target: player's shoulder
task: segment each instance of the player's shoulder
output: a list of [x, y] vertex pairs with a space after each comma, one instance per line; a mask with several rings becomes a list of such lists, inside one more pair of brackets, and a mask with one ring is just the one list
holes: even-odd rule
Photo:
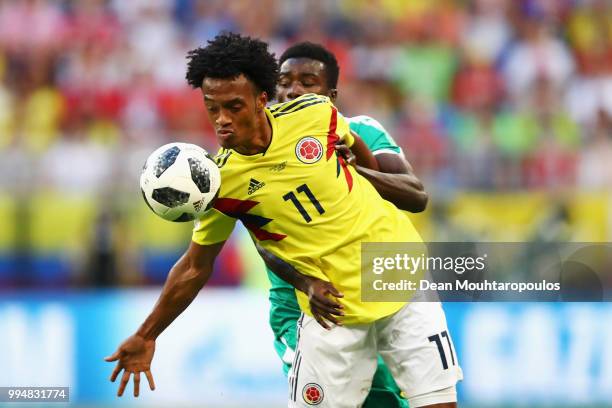
[[375, 131], [387, 133], [385, 128], [380, 122], [373, 118], [369, 116], [365, 115], [359, 115], [352, 117], [347, 117], [345, 118], [349, 124], [352, 130], [367, 128], [365, 129], [370, 129]]
[[307, 112], [311, 113], [322, 108], [328, 107], [332, 105], [331, 101], [328, 97], [321, 95], [311, 93], [309, 94], [305, 94], [293, 100], [281, 103], [278, 103], [267, 108], [274, 118], [277, 118], [289, 116], [293, 116], [299, 112], [303, 113]]
[[401, 154], [401, 150], [395, 141], [380, 122], [370, 116], [364, 115], [360, 115], [346, 119], [351, 130], [358, 134], [368, 147], [368, 148], [374, 152], [385, 152]]

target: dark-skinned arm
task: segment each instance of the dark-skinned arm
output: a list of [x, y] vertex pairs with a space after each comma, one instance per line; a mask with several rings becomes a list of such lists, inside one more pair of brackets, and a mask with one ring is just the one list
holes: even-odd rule
[[361, 138], [358, 134], [351, 130], [351, 134], [352, 134], [354, 138], [354, 142], [350, 149], [355, 157], [355, 165], [367, 168], [374, 170], [379, 171], [379, 166], [378, 162], [376, 158], [365, 142]]
[[256, 243], [256, 248], [263, 259], [267, 267], [283, 280], [308, 296], [310, 308], [314, 318], [325, 329], [330, 329], [328, 322], [338, 325], [342, 325], [341, 321], [335, 316], [343, 316], [342, 305], [328, 297], [330, 295], [339, 299], [344, 296], [329, 282], [302, 274], [290, 264], [269, 252]]
[[156, 389], [150, 367], [155, 349], [155, 342], [157, 338], [193, 301], [212, 273], [214, 261], [224, 243], [206, 246], [202, 246], [192, 242], [187, 251], [172, 268], [167, 278], [160, 296], [152, 311], [137, 331], [123, 342], [113, 354], [104, 359], [108, 362], [118, 361], [110, 378], [113, 383], [119, 374], [124, 371], [118, 390], [118, 396], [122, 396], [132, 374], [134, 385], [134, 396], [138, 397], [139, 393], [141, 372], [145, 374], [151, 390]]
[[[374, 155], [359, 136], [352, 132], [356, 142], [349, 148], [341, 143], [336, 145], [337, 150], [349, 163], [354, 165], [358, 173], [370, 181], [382, 197], [396, 205], [399, 209], [415, 213], [424, 211], [427, 205], [428, 197], [423, 185], [415, 175], [409, 162], [399, 154], [383, 153]], [[376, 165], [371, 165], [372, 161], [376, 162]]]
[[382, 197], [396, 205], [399, 209], [415, 213], [424, 211], [428, 202], [428, 195], [424, 190], [424, 186], [414, 174], [410, 165], [404, 158], [396, 154], [383, 153], [376, 156], [379, 164], [380, 171], [373, 170], [360, 166], [356, 166], [356, 171], [370, 181]]
[[191, 303], [208, 280], [212, 274], [214, 261], [224, 243], [203, 246], [192, 241], [187, 251], [170, 270], [160, 296], [152, 311], [137, 331], [143, 338], [155, 340]]

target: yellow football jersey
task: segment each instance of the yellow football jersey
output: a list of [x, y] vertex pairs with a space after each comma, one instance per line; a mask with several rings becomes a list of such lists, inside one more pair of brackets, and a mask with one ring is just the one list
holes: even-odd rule
[[[370, 322], [396, 312], [405, 303], [389, 302], [361, 302], [361, 242], [421, 242], [421, 238], [407, 217], [391, 203], [382, 199], [373, 186], [335, 153], [334, 145], [339, 140], [350, 136], [349, 126], [327, 97], [308, 94], [291, 101], [266, 108], [266, 113], [272, 127], [272, 140], [264, 154], [244, 155], [232, 150], [222, 149], [216, 157], [222, 176], [220, 192], [213, 209], [196, 222], [192, 240], [198, 244], [209, 245], [226, 240], [239, 219], [263, 248], [291, 264], [302, 273], [332, 282], [345, 296], [341, 301], [345, 310], [344, 324], [353, 324]], [[307, 296], [297, 291], [298, 302], [303, 311], [310, 314]]]

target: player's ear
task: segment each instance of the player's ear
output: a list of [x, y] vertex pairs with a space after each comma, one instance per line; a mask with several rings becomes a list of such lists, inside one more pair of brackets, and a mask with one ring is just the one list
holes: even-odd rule
[[262, 111], [267, 105], [268, 99], [268, 97], [267, 92], [263, 91], [258, 96], [256, 100], [256, 107], [258, 112]]
[[330, 89], [329, 94], [329, 96], [332, 102], [335, 102], [336, 98], [337, 98], [338, 92], [336, 88], [332, 88], [334, 89]]

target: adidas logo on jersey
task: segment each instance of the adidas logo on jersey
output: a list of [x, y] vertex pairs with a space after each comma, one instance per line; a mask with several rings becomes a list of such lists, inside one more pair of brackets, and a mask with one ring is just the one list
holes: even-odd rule
[[248, 195], [251, 195], [256, 191], [261, 188], [265, 186], [265, 182], [260, 182], [256, 180], [253, 178], [251, 178], [249, 184], [248, 191]]

